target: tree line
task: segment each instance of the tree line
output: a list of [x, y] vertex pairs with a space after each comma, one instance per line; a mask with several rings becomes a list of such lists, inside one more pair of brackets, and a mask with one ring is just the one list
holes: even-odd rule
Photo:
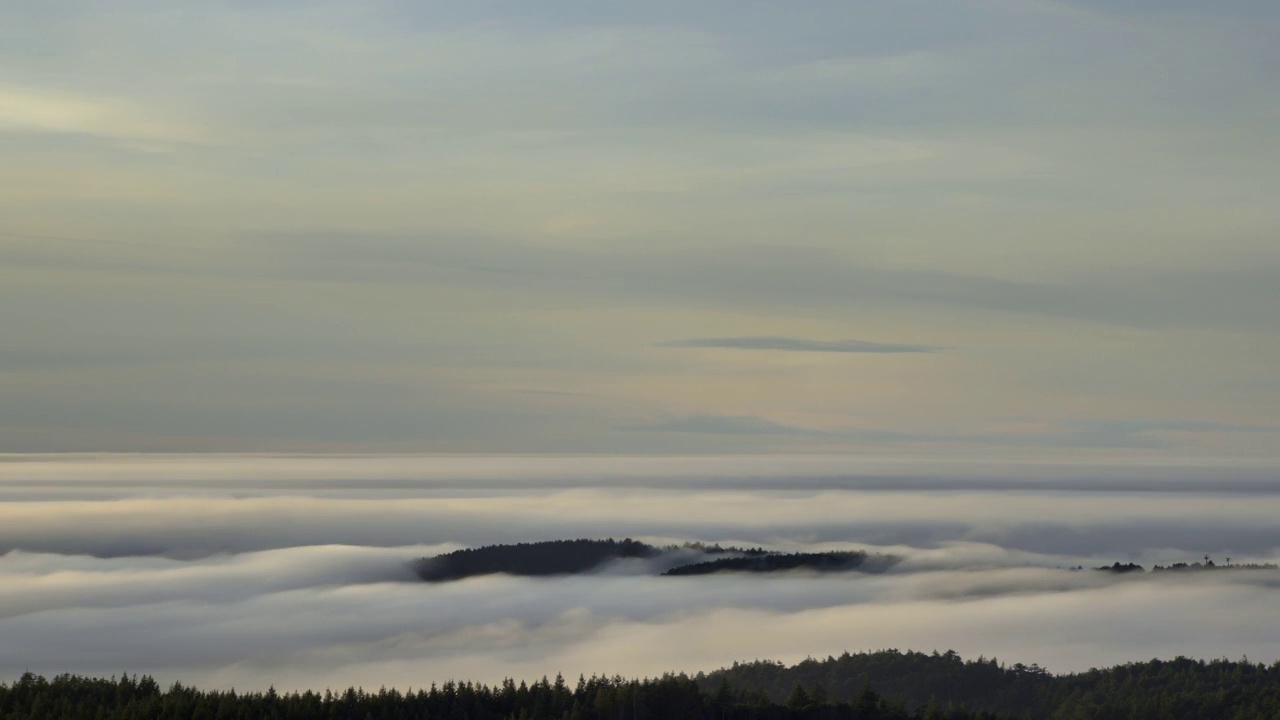
[[11, 685], [0, 684], [0, 717], [4, 720], [725, 720], [1004, 720], [991, 712], [932, 706], [911, 713], [902, 702], [888, 700], [866, 687], [848, 702], [828, 698], [819, 687], [809, 691], [799, 687], [778, 703], [759, 690], [736, 689], [723, 681], [710, 692], [689, 676], [670, 674], [657, 678], [631, 681], [620, 677], [580, 677], [575, 686], [569, 686], [561, 675], [529, 684], [508, 679], [495, 686], [457, 681], [404, 692], [383, 687], [374, 693], [352, 687], [343, 692], [267, 692], [204, 691], [177, 683], [164, 691], [152, 677], [123, 676], [109, 679], [62, 675], [50, 679], [27, 673]]
[[1036, 665], [1005, 665], [993, 659], [964, 660], [954, 652], [930, 654], [891, 650], [807, 660], [793, 666], [767, 661], [743, 663], [695, 678], [705, 690], [722, 685], [757, 688], [774, 701], [789, 697], [797, 687], [820, 690], [828, 699], [850, 701], [865, 687], [902, 701], [907, 709], [918, 712], [923, 708], [952, 706], [983, 710], [1007, 717], [1058, 720], [1272, 720], [1280, 718], [1280, 661], [1269, 666], [1248, 661], [1175, 659], [1134, 663], [1057, 676]]
[[264, 692], [204, 691], [177, 683], [163, 690], [153, 678], [124, 675], [108, 679], [63, 675], [48, 679], [27, 672], [13, 684], [0, 684], [0, 720], [707, 720], [1242, 720], [1280, 719], [1280, 662], [1267, 665], [1241, 660], [1154, 660], [1056, 676], [1036, 664], [1007, 666], [993, 659], [964, 660], [955, 653], [883, 651], [806, 660], [790, 667], [770, 660], [741, 663], [704, 675], [671, 674], [642, 680], [595, 676], [570, 684], [561, 676], [529, 683], [506, 680], [496, 685], [452, 681], [404, 692], [394, 689], [278, 693], [273, 689]]

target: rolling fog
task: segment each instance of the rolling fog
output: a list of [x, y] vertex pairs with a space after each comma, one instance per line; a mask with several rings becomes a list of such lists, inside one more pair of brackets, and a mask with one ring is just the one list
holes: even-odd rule
[[[784, 660], [883, 648], [947, 650], [1045, 666], [1056, 672], [1173, 655], [1280, 660], [1280, 629], [1274, 622], [1280, 572], [1143, 577], [1067, 571], [1075, 565], [1193, 561], [1208, 553], [1218, 562], [1274, 561], [1280, 554], [1280, 484], [1266, 467], [949, 463], [850, 458], [518, 458], [49, 455], [0, 458], [0, 678], [24, 672], [141, 673], [213, 687], [300, 689], [355, 685], [416, 687], [453, 678], [479, 680], [601, 673], [632, 675], [704, 670], [755, 657]], [[643, 563], [620, 563], [586, 576], [554, 578], [481, 577], [436, 586], [415, 581], [408, 561], [465, 546], [561, 538], [626, 536], [657, 543], [697, 540], [795, 550], [859, 549], [904, 557], [888, 574], [653, 577]]]

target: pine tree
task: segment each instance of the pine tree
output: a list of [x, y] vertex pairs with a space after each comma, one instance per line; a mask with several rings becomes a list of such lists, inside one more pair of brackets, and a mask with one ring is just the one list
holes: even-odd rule
[[791, 709], [796, 710], [807, 708], [812, 702], [809, 694], [801, 684], [797, 681], [786, 702], [787, 707]]

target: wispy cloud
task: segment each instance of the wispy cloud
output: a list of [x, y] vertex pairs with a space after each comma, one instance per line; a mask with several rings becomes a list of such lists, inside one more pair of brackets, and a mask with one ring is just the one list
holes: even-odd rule
[[[820, 313], [849, 307], [922, 309], [945, 308], [1007, 316], [1037, 316], [1144, 329], [1186, 328], [1277, 329], [1280, 321], [1270, 309], [1280, 302], [1280, 256], [1268, 252], [1254, 257], [1251, 263], [1192, 269], [1125, 268], [1123, 272], [1095, 272], [1053, 281], [966, 273], [945, 269], [896, 269], [867, 264], [829, 248], [751, 245], [629, 252], [560, 248], [519, 241], [470, 237], [352, 235], [341, 233], [305, 233], [259, 239], [252, 271], [293, 279], [388, 284], [429, 282], [589, 296], [596, 302], [633, 302], [637, 300], [689, 303], [730, 303], [754, 308], [816, 308]], [[666, 346], [725, 347], [723, 341], [776, 342], [821, 342], [769, 337], [698, 338], [673, 340]], [[923, 353], [946, 348], [884, 342], [887, 347], [921, 347]], [[845, 340], [832, 343], [873, 348], [881, 343]], [[830, 345], [820, 351], [841, 351]]]
[[897, 353], [929, 353], [939, 351], [938, 347], [926, 345], [875, 342], [851, 339], [832, 341], [827, 341], [779, 336], [744, 336], [740, 337], [717, 337], [682, 339], [657, 343], [656, 347], [689, 348], [719, 348], [749, 350], [769, 350], [793, 352], [808, 352], [892, 354]]
[[1010, 15], [1024, 15], [1041, 16], [1052, 19], [1099, 25], [1116, 23], [1115, 19], [1095, 9], [1072, 3], [1055, 0], [963, 0], [962, 4], [998, 13]]
[[995, 447], [1021, 447], [1095, 449], [1167, 449], [1177, 445], [1165, 434], [1172, 433], [1202, 434], [1223, 433], [1269, 433], [1278, 431], [1276, 426], [1235, 424], [1198, 420], [1087, 420], [1048, 421], [1041, 429], [1026, 431], [1008, 430], [964, 433], [900, 432], [871, 428], [851, 428], [837, 433], [856, 442], [873, 444], [926, 443], [945, 445], [971, 445]]
[[1235, 424], [1198, 420], [1077, 420], [1064, 423], [1064, 430], [1047, 436], [1063, 446], [1097, 447], [1166, 448], [1176, 445], [1166, 433], [1210, 434], [1215, 433], [1264, 433], [1277, 431], [1275, 426]]
[[155, 109], [139, 107], [116, 99], [73, 96], [13, 87], [0, 88], [0, 130], [41, 133], [88, 135], [114, 140], [146, 142], [192, 142], [202, 139], [204, 132], [190, 124], [158, 117]]
[[753, 416], [693, 415], [639, 425], [619, 426], [619, 430], [628, 430], [729, 435], [799, 435], [824, 434], [820, 430], [788, 425]]
[[1123, 420], [1117, 421], [1090, 420], [1073, 422], [1074, 426], [1088, 428], [1102, 428], [1133, 433], [1150, 432], [1183, 432], [1202, 433], [1225, 432], [1273, 432], [1280, 428], [1270, 425], [1227, 423], [1205, 420]]

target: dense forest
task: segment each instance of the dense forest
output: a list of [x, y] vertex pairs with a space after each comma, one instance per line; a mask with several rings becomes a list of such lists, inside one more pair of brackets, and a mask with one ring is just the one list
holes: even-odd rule
[[942, 709], [935, 704], [910, 714], [901, 703], [887, 700], [865, 687], [850, 702], [828, 700], [821, 689], [794, 688], [780, 704], [760, 693], [736, 690], [724, 682], [709, 692], [688, 676], [670, 674], [657, 679], [580, 678], [572, 688], [561, 676], [528, 684], [507, 680], [496, 687], [457, 681], [414, 691], [348, 689], [344, 692], [262, 693], [237, 693], [233, 691], [202, 691], [176, 683], [165, 691], [151, 678], [92, 679], [63, 674], [50, 680], [27, 673], [12, 685], [0, 685], [0, 720], [376, 720], [732, 720], [1001, 720], [989, 712], [972, 713], [959, 708]]
[[866, 686], [883, 695], [903, 701], [908, 709], [955, 705], [1011, 717], [1056, 720], [1256, 720], [1280, 718], [1280, 662], [1267, 666], [1246, 661], [1156, 660], [1067, 675], [1056, 676], [1037, 666], [1003, 665], [993, 659], [962, 660], [956, 653], [927, 653], [888, 651], [807, 660], [791, 667], [766, 660], [742, 664], [695, 678], [703, 689], [710, 691], [722, 685], [759, 689], [775, 701], [789, 696], [797, 687], [814, 688], [833, 701], [850, 701]]
[[507, 680], [496, 686], [451, 681], [421, 689], [298, 693], [202, 691], [176, 683], [165, 691], [150, 677], [95, 679], [64, 675], [49, 679], [27, 673], [11, 685], [0, 684], [0, 720], [311, 720], [398, 720], [414, 718], [429, 720], [1207, 720], [1274, 720], [1280, 717], [1280, 662], [1268, 666], [1242, 661], [1154, 660], [1058, 677], [1035, 665], [1006, 666], [993, 659], [963, 660], [953, 652], [927, 654], [893, 650], [808, 660], [792, 666], [761, 660], [691, 677], [673, 674], [646, 680], [581, 676], [572, 686], [559, 676], [530, 683]]
[[[460, 550], [416, 561], [415, 570], [422, 579], [432, 582], [452, 581], [474, 576], [498, 573], [525, 576], [565, 575], [589, 572], [610, 561], [629, 558], [664, 559], [670, 564], [664, 575], [700, 575], [724, 572], [771, 572], [801, 569], [829, 572], [859, 569], [868, 558], [867, 553], [853, 552], [798, 553], [787, 554], [760, 548], [743, 548], [691, 543], [658, 547], [628, 538], [623, 540], [603, 540], [577, 539], [487, 546]], [[881, 569], [897, 559], [886, 556], [877, 556], [882, 562], [876, 566]]]

